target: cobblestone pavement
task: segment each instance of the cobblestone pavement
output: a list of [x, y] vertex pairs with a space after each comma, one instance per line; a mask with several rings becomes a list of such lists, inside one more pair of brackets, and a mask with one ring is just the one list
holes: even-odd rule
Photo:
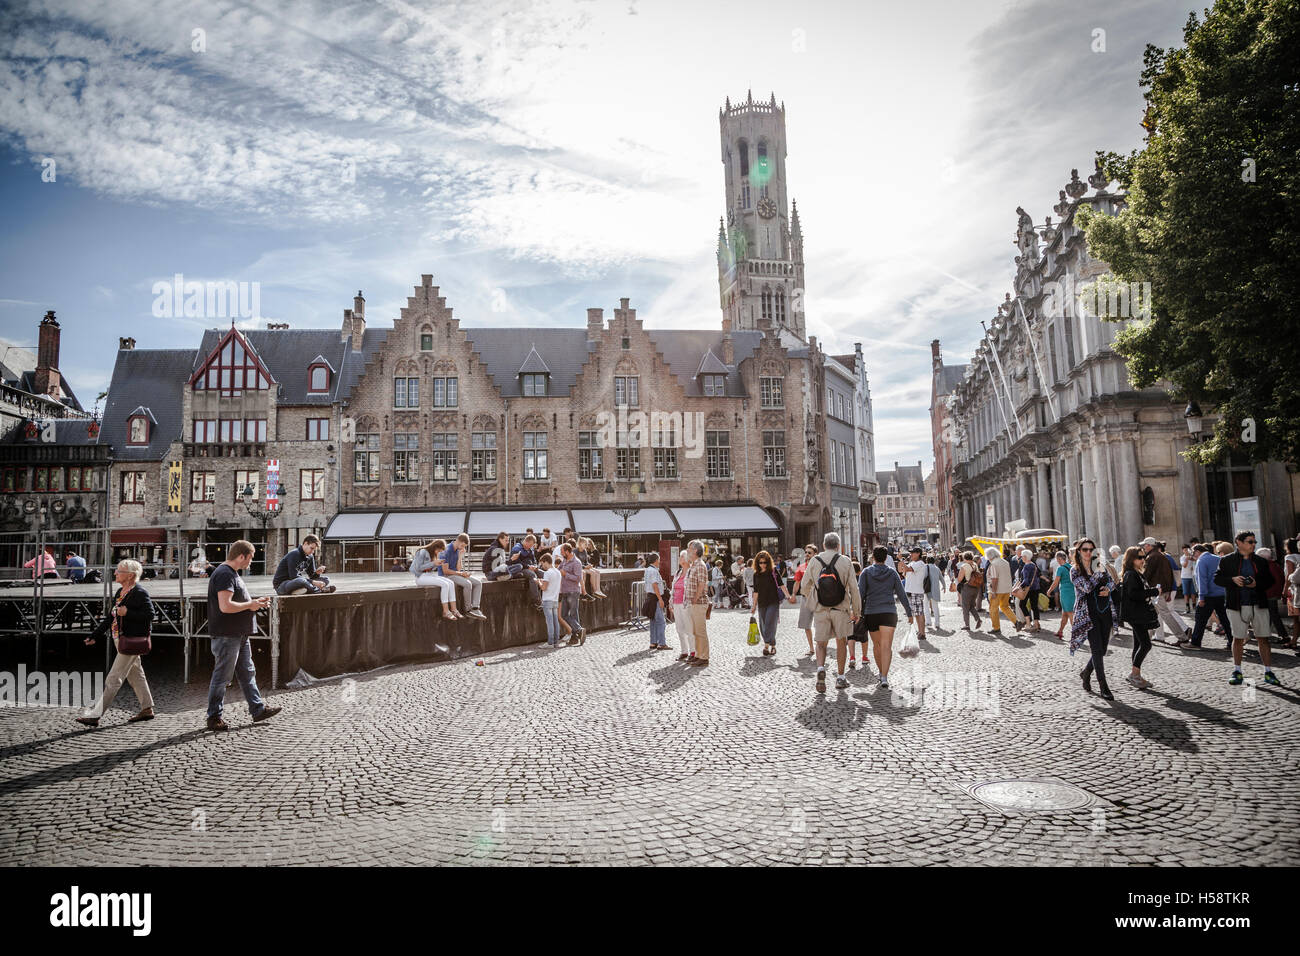
[[[1084, 694], [1076, 674], [1083, 662], [1051, 637], [1057, 615], [1046, 615], [1042, 635], [965, 633], [947, 594], [944, 625], [914, 661], [895, 661], [889, 691], [861, 669], [850, 672], [848, 690], [814, 693], [814, 671], [792, 607], [783, 612], [776, 658], [745, 646], [746, 613], [719, 612], [712, 623], [713, 661], [708, 669], [682, 667], [668, 652], [650, 652], [643, 634], [595, 633], [582, 648], [525, 647], [456, 663], [406, 667], [271, 695], [285, 712], [254, 727], [235, 688], [231, 733], [203, 731], [205, 683], [158, 687], [158, 720], [125, 726], [136, 700], [127, 687], [99, 731], [82, 731], [66, 710], [0, 710], [0, 862], [8, 864], [464, 863], [1295, 864], [1300, 861], [1296, 724], [1300, 682], [1294, 651], [1276, 652], [1275, 668], [1286, 687], [1230, 686], [1221, 638], [1205, 638], [1216, 649], [1196, 655], [1157, 645], [1144, 669], [1156, 688], [1142, 693], [1124, 683], [1130, 640], [1118, 637], [1107, 659], [1115, 703]], [[1066, 812], [1003, 813], [973, 798], [962, 787], [1007, 778], [1052, 778], [1084, 788], [1097, 803]], [[1252, 646], [1247, 655], [1247, 677], [1263, 676]]]

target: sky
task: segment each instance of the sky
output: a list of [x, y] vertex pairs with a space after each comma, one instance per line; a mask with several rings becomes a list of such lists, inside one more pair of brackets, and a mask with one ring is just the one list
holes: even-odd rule
[[1041, 224], [1074, 167], [1087, 176], [1097, 149], [1127, 152], [1142, 145], [1141, 57], [1146, 44], [1176, 46], [1192, 5], [1172, 0], [963, 0], [748, 2], [661, 0], [569, 0], [441, 2], [302, 0], [236, 2], [9, 0], [0, 21], [0, 338], [34, 347], [39, 317], [53, 308], [63, 328], [61, 371], [88, 408], [108, 385], [119, 336], [132, 335], [140, 348], [194, 348], [211, 319], [156, 315], [154, 283], [173, 279], [258, 283], [260, 316], [244, 326], [338, 327], [357, 290], [365, 291], [368, 324], [387, 327], [427, 272], [463, 324], [489, 326], [584, 325], [587, 306], [611, 309], [625, 296], [650, 327], [719, 327], [716, 228], [725, 205], [717, 112], [725, 99], [775, 98], [786, 105], [788, 182], [804, 228], [806, 329], [834, 354], [863, 343], [872, 390], [878, 467], [930, 461], [930, 340], [939, 338], [947, 363], [965, 363], [1012, 281], [1017, 205]]

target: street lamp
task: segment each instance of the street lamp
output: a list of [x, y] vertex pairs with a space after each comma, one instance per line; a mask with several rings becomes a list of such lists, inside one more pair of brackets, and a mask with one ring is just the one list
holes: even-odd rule
[[[267, 509], [256, 503], [257, 502], [255, 489], [251, 483], [245, 485], [241, 495], [242, 501], [249, 515], [262, 523], [264, 535], [267, 523], [272, 518], [279, 514], [278, 510]], [[285, 495], [285, 489], [282, 483], [277, 482], [274, 489], [277, 499], [282, 501]], [[271, 491], [270, 485], [267, 492]]]

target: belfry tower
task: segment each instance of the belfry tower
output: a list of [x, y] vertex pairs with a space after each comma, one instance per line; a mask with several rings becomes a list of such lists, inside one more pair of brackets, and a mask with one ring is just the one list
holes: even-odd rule
[[797, 207], [790, 201], [786, 176], [785, 106], [777, 104], [774, 93], [768, 102], [754, 102], [751, 92], [745, 102], [733, 105], [728, 98], [719, 113], [721, 153], [725, 171], [725, 218], [720, 220], [717, 251], [723, 328], [771, 330], [785, 338], [805, 343], [803, 242]]

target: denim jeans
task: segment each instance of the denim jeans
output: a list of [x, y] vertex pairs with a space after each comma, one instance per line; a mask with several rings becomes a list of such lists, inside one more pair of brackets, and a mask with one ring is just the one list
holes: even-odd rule
[[282, 595], [290, 595], [299, 590], [305, 590], [309, 593], [317, 593], [320, 589], [311, 580], [304, 576], [298, 576], [298, 577], [287, 580], [277, 587], [277, 594]]
[[257, 716], [266, 706], [258, 690], [254, 666], [251, 657], [251, 643], [248, 636], [236, 637], [211, 637], [211, 647], [215, 660], [208, 698], [208, 717], [218, 717], [222, 715], [226, 688], [232, 676], [237, 677], [252, 716]]
[[657, 606], [654, 615], [649, 621], [650, 643], [661, 646], [667, 646], [666, 641], [666, 621], [663, 606]]
[[779, 621], [780, 603], [776, 602], [769, 605], [760, 605], [757, 609], [757, 617], [760, 633], [764, 642], [774, 646], [776, 642], [776, 634]]
[[560, 615], [569, 625], [575, 637], [583, 629], [579, 617], [579, 592], [561, 592], [560, 597]]
[[543, 602], [542, 606], [546, 623], [548, 644], [554, 646], [558, 643], [560, 632], [558, 602]]
[[1195, 622], [1190, 640], [1193, 646], [1201, 646], [1203, 635], [1211, 613], [1217, 612], [1219, 618], [1224, 625], [1227, 639], [1231, 642], [1232, 636], [1231, 626], [1226, 613], [1224, 596], [1212, 596], [1203, 598], [1204, 604], [1198, 603], [1195, 610]]

